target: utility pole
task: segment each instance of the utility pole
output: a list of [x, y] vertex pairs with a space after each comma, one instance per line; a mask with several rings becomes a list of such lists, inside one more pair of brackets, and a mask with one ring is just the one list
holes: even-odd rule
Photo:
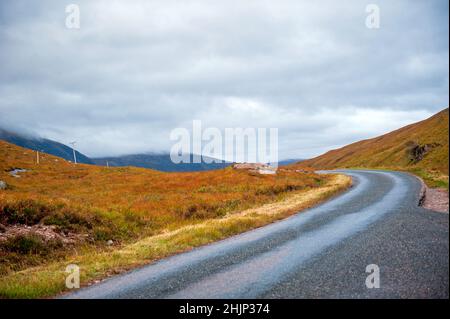
[[39, 154], [39, 150], [37, 150], [36, 153], [36, 161], [38, 165], [40, 162]]
[[107, 167], [108, 169], [109, 167], [109, 161], [106, 161]]
[[74, 159], [74, 163], [77, 164], [77, 160], [76, 156], [75, 147], [76, 141], [72, 141], [74, 142], [68, 143], [72, 145], [73, 155]]

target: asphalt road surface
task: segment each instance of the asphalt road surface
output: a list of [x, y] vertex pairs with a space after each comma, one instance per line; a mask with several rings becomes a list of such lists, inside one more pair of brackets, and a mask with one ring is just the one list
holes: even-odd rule
[[[171, 257], [69, 294], [66, 298], [448, 298], [449, 268], [449, 215], [430, 211], [417, 206], [421, 185], [415, 177], [404, 173], [372, 171], [349, 171], [342, 171], [353, 177], [354, 185], [349, 191], [319, 206], [302, 212], [282, 221], [209, 245]], [[367, 265], [376, 265], [379, 270], [379, 288], [367, 288], [366, 276], [376, 277], [376, 267], [366, 272]], [[369, 283], [377, 284], [376, 278]]]

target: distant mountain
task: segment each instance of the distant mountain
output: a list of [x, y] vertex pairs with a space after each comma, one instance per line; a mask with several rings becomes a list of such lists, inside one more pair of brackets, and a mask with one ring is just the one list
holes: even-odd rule
[[284, 159], [286, 160], [281, 160], [278, 162], [278, 166], [289, 165], [289, 164], [298, 163], [304, 160], [302, 159]]
[[[109, 165], [114, 167], [127, 166], [132, 166], [155, 169], [157, 170], [169, 172], [198, 171], [221, 169], [231, 165], [231, 162], [217, 163], [192, 163], [192, 154], [191, 157], [191, 163], [184, 163], [176, 164], [171, 161], [170, 154], [162, 154], [150, 153], [148, 154], [139, 154], [127, 155], [116, 157], [93, 158], [91, 159], [95, 164], [103, 166]], [[300, 162], [300, 159], [287, 159], [279, 161], [278, 165], [280, 166]]]
[[[47, 139], [36, 137], [32, 137], [2, 129], [0, 129], [0, 139], [13, 144], [26, 148], [40, 151], [72, 161], [74, 160], [73, 155], [73, 151], [71, 147], [55, 141]], [[87, 164], [94, 164], [92, 160], [80, 152], [76, 151], [77, 162]]]
[[[192, 163], [192, 154], [191, 157], [191, 163], [183, 163], [177, 164], [173, 163], [168, 153], [159, 154], [157, 153], [135, 154], [113, 157], [90, 158], [76, 150], [77, 161], [80, 163], [104, 166], [108, 165], [112, 167], [134, 166], [168, 172], [178, 172], [201, 171], [220, 169], [230, 166], [231, 162], [209, 163]], [[0, 139], [5, 141], [28, 149], [37, 150], [72, 161], [73, 161], [73, 152], [71, 147], [55, 141], [37, 137], [33, 137], [22, 134], [9, 131], [0, 128]], [[279, 165], [287, 165], [300, 160], [288, 159], [279, 162]]]
[[95, 158], [91, 159], [95, 164], [103, 166], [109, 165], [114, 167], [123, 166], [132, 166], [145, 168], [149, 168], [162, 171], [170, 172], [201, 171], [220, 169], [224, 168], [232, 164], [227, 162], [223, 163], [192, 163], [192, 154], [191, 157], [191, 163], [181, 163], [177, 164], [173, 163], [170, 157], [170, 154], [160, 154], [151, 153], [147, 154], [135, 154], [116, 157], [111, 157]]
[[348, 168], [355, 167], [378, 168], [400, 168], [433, 171], [448, 176], [449, 168], [449, 110], [448, 108], [427, 119], [404, 127], [394, 131], [375, 138], [360, 141], [335, 150], [332, 150], [315, 158], [301, 162], [297, 165], [318, 168]]

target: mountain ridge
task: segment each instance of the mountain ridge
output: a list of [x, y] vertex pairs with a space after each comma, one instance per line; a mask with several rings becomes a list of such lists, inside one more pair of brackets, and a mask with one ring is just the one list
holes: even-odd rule
[[355, 142], [340, 148], [332, 150], [314, 158], [303, 161], [294, 165], [319, 169], [352, 168], [385, 168], [405, 170], [417, 173], [421, 177], [427, 178], [430, 174], [444, 180], [444, 184], [448, 187], [449, 157], [449, 109], [447, 108], [426, 119], [376, 137]]
[[193, 163], [192, 161], [193, 155], [190, 156], [191, 160], [191, 163], [173, 163], [169, 153], [153, 154], [155, 153], [142, 153], [138, 154], [131, 154], [120, 156], [111, 157], [91, 158], [95, 165], [105, 166], [107, 165], [115, 167], [134, 166], [134, 167], [149, 168], [161, 171], [170, 172], [178, 172], [201, 171], [219, 169], [229, 166], [231, 163], [221, 161], [217, 163]]
[[[131, 154], [120, 156], [112, 156], [108, 157], [92, 158], [76, 150], [77, 162], [85, 164], [104, 166], [109, 165], [115, 167], [131, 166], [151, 169], [168, 172], [183, 172], [204, 171], [224, 168], [232, 164], [227, 162], [211, 163], [184, 163], [176, 164], [171, 161], [169, 153], [151, 153]], [[0, 139], [15, 145], [36, 151], [42, 152], [59, 157], [69, 161], [74, 161], [72, 148], [62, 143], [49, 139], [23, 134], [0, 128]]]
[[[70, 161], [74, 161], [73, 154], [73, 149], [65, 144], [55, 141], [49, 139], [32, 136], [29, 136], [0, 128], [0, 139], [15, 145], [30, 149], [36, 151], [47, 153], [52, 155], [57, 156]], [[77, 162], [85, 164], [94, 164], [92, 160], [87, 156], [78, 151], [75, 151], [77, 159]]]

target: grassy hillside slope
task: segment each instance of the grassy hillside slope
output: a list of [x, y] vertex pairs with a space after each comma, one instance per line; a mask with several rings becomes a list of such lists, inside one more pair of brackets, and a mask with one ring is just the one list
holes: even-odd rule
[[449, 110], [448, 108], [423, 121], [415, 123], [378, 137], [357, 142], [336, 150], [332, 150], [318, 157], [295, 164], [298, 166], [318, 168], [354, 168], [358, 167], [371, 168], [387, 168], [411, 171], [421, 176], [433, 186], [448, 187], [449, 157]]
[[[0, 180], [6, 183], [6, 189], [0, 189], [0, 297], [37, 297], [55, 294], [65, 289], [65, 267], [72, 262], [80, 266], [82, 284], [159, 258], [233, 235], [287, 216], [322, 200], [349, 186], [351, 180], [342, 176], [327, 176], [310, 173], [300, 173], [293, 170], [281, 170], [275, 175], [261, 175], [231, 168], [206, 172], [168, 173], [133, 167], [109, 168], [82, 164], [76, 165], [65, 160], [48, 154], [41, 154], [40, 165], [36, 164], [36, 153], [0, 140]], [[263, 205], [276, 205], [262, 210]], [[14, 173], [18, 168], [27, 170]]]
[[[58, 142], [44, 138], [28, 136], [22, 134], [9, 131], [0, 128], [0, 139], [12, 144], [26, 148], [43, 152], [50, 154], [72, 161], [74, 160], [72, 148], [68, 146]], [[75, 150], [77, 159], [78, 163], [94, 164], [92, 160], [85, 155]]]

